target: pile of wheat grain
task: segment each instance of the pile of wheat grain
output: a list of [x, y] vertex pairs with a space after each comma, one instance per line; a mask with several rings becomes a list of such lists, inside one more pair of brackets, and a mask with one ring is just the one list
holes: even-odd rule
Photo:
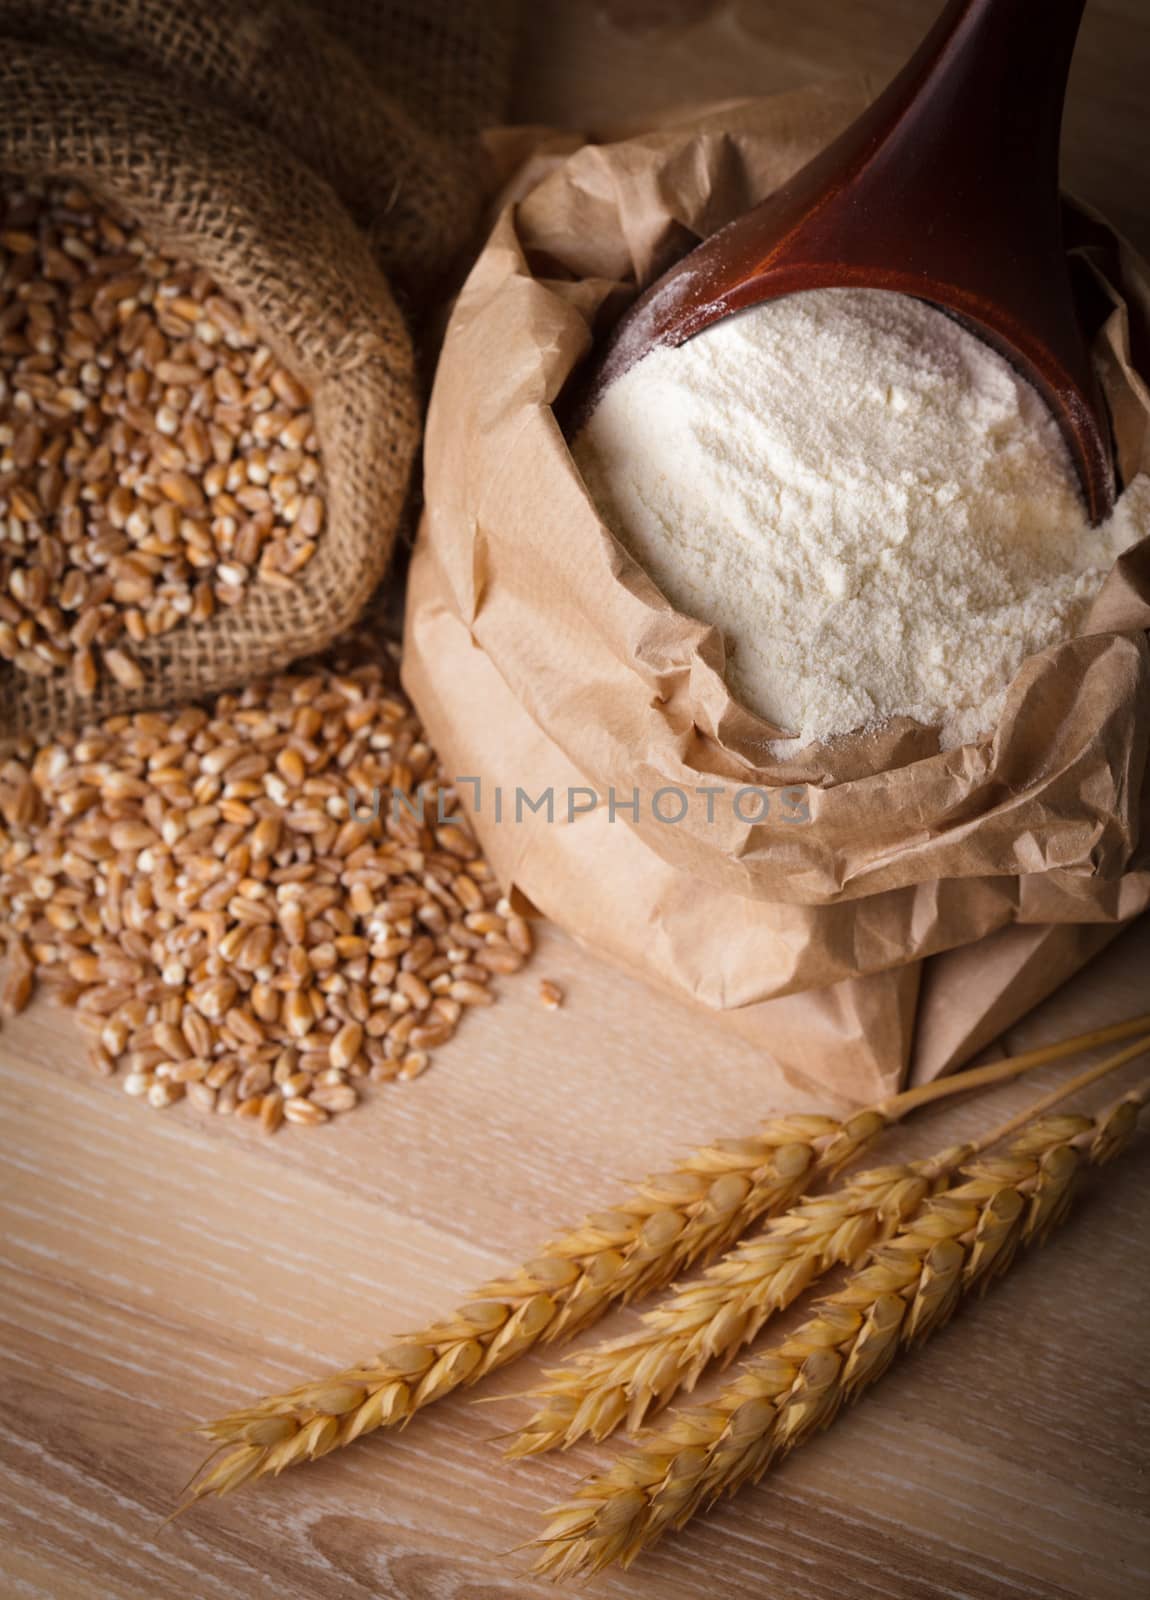
[[356, 1105], [364, 1081], [416, 1077], [454, 1032], [466, 1009], [493, 1003], [492, 977], [517, 971], [531, 951], [531, 928], [504, 901], [388, 660], [304, 667], [196, 707], [116, 716], [38, 747], [26, 743], [0, 767], [0, 913], [10, 947], [4, 1006], [19, 1011], [39, 978], [92, 1028], [94, 1064], [107, 1075], [124, 1066], [123, 1088], [161, 1109], [185, 1098], [199, 1110], [257, 1118], [270, 1132], [283, 1121], [313, 1125]]
[[241, 309], [221, 293], [206, 272], [153, 245], [131, 220], [70, 182], [0, 178], [0, 656], [24, 673], [44, 676], [67, 671], [78, 693], [93, 694], [102, 668], [128, 688], [143, 682], [132, 647], [241, 600], [253, 581], [284, 585], [312, 559], [325, 519], [324, 489], [308, 391], [277, 362]]

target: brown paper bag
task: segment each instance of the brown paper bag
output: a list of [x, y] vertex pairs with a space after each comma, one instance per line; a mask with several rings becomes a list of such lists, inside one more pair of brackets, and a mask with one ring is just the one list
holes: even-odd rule
[[[544, 154], [540, 179], [503, 212], [459, 299], [447, 333], [428, 424], [424, 521], [408, 594], [405, 680], [450, 770], [480, 780], [470, 800], [476, 828], [502, 879], [589, 945], [733, 1019], [791, 1069], [847, 1095], [899, 1077], [909, 1058], [919, 962], [1014, 927], [1115, 926], [1150, 904], [1146, 708], [1150, 701], [1150, 543], [1128, 554], [1110, 576], [1084, 635], [1028, 659], [1010, 687], [999, 726], [979, 743], [940, 753], [936, 733], [906, 720], [779, 763], [767, 749], [777, 731], [736, 703], [725, 688], [722, 636], [676, 612], [597, 517], [550, 409], [576, 363], [632, 296], [689, 246], [771, 190], [861, 109], [863, 90], [850, 84], [731, 106], [614, 144]], [[1129, 360], [1129, 323], [1147, 304], [1147, 270], [1095, 219], [1083, 217], [1075, 237], [1099, 309], [1097, 342], [1126, 473], [1150, 466], [1150, 398]], [[513, 804], [517, 791], [554, 790], [555, 818]], [[1070, 971], [1078, 945], [1050, 932], [1051, 970]], [[983, 1005], [973, 985], [964, 1047], [976, 1048]], [[955, 1050], [931, 1048], [929, 1072], [954, 1064]], [[763, 811], [736, 803], [740, 790], [768, 797]], [[1013, 1020], [991, 984], [996, 1023]]]

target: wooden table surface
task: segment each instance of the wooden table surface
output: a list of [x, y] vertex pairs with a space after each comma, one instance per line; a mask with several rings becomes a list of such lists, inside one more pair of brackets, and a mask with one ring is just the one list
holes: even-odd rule
[[[551, 1229], [615, 1198], [622, 1179], [662, 1165], [706, 1136], [750, 1132], [761, 1115], [803, 1103], [758, 1053], [700, 1014], [653, 995], [549, 930], [527, 975], [505, 983], [500, 1005], [473, 1017], [422, 1080], [384, 1087], [364, 1109], [321, 1130], [287, 1130], [270, 1142], [227, 1120], [148, 1111], [85, 1069], [75, 1024], [42, 1002], [0, 1033], [3, 1181], [0, 1595], [59, 1600], [344, 1600], [474, 1600], [548, 1595], [510, 1551], [604, 1454], [591, 1448], [509, 1466], [490, 1439], [522, 1413], [510, 1397], [481, 1408], [456, 1395], [410, 1425], [161, 1527], [199, 1456], [191, 1423], [371, 1352], [535, 1247]], [[696, 1523], [632, 1570], [590, 1583], [592, 1596], [806, 1600], [1133, 1600], [1150, 1592], [1150, 1413], [1145, 1382], [1150, 1184], [1146, 1140], [1091, 1184], [1066, 1228], [769, 1481]], [[712, 98], [806, 81], [824, 71], [881, 64], [909, 43], [934, 5], [895, 0], [716, 5], [627, 0], [596, 8], [536, 1], [521, 77], [519, 115], [572, 123], [603, 120], [686, 96]], [[1150, 244], [1146, 120], [1138, 101], [1150, 66], [1150, 15], [1142, 0], [1092, 0], [1070, 113], [1068, 163], [1075, 186]], [[1146, 919], [1006, 1041], [1017, 1048], [1147, 1008], [1150, 926]], [[1039, 1084], [921, 1117], [889, 1147], [923, 1152], [1023, 1105]], [[552, 1014], [535, 997], [539, 976], [562, 981], [568, 1002]], [[508, 1397], [540, 1363], [501, 1374], [483, 1392]], [[605, 1327], [620, 1332], [634, 1313], [617, 1313]]]

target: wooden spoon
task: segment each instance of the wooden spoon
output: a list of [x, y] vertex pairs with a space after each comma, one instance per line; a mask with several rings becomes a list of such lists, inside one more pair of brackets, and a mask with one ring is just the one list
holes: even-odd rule
[[1058, 173], [1061, 118], [1069, 67], [1085, 0], [951, 0], [912, 58], [883, 93], [840, 137], [768, 199], [702, 243], [649, 288], [620, 321], [578, 402], [575, 415], [585, 419], [603, 389], [656, 346], [678, 344], [736, 311], [797, 291], [848, 286], [897, 291], [924, 299], [953, 315], [1010, 361], [1044, 396], [1066, 437], [1093, 523], [1110, 514], [1116, 490], [1109, 420], [1073, 300], [1063, 241]]

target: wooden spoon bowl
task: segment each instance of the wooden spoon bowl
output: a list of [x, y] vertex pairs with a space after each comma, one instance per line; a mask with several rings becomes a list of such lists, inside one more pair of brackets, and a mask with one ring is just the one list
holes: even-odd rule
[[604, 389], [656, 346], [680, 344], [718, 320], [764, 301], [816, 287], [861, 287], [900, 292], [928, 301], [960, 320], [1013, 364], [1043, 394], [1067, 441], [1092, 523], [1108, 516], [1116, 493], [1114, 455], [1107, 412], [1075, 308], [1063, 238], [1058, 172], [1061, 119], [1069, 68], [1085, 0], [951, 0], [910, 61], [875, 102], [841, 136], [768, 199], [696, 247], [643, 294], [620, 321], [579, 398], [574, 416], [585, 419]]

